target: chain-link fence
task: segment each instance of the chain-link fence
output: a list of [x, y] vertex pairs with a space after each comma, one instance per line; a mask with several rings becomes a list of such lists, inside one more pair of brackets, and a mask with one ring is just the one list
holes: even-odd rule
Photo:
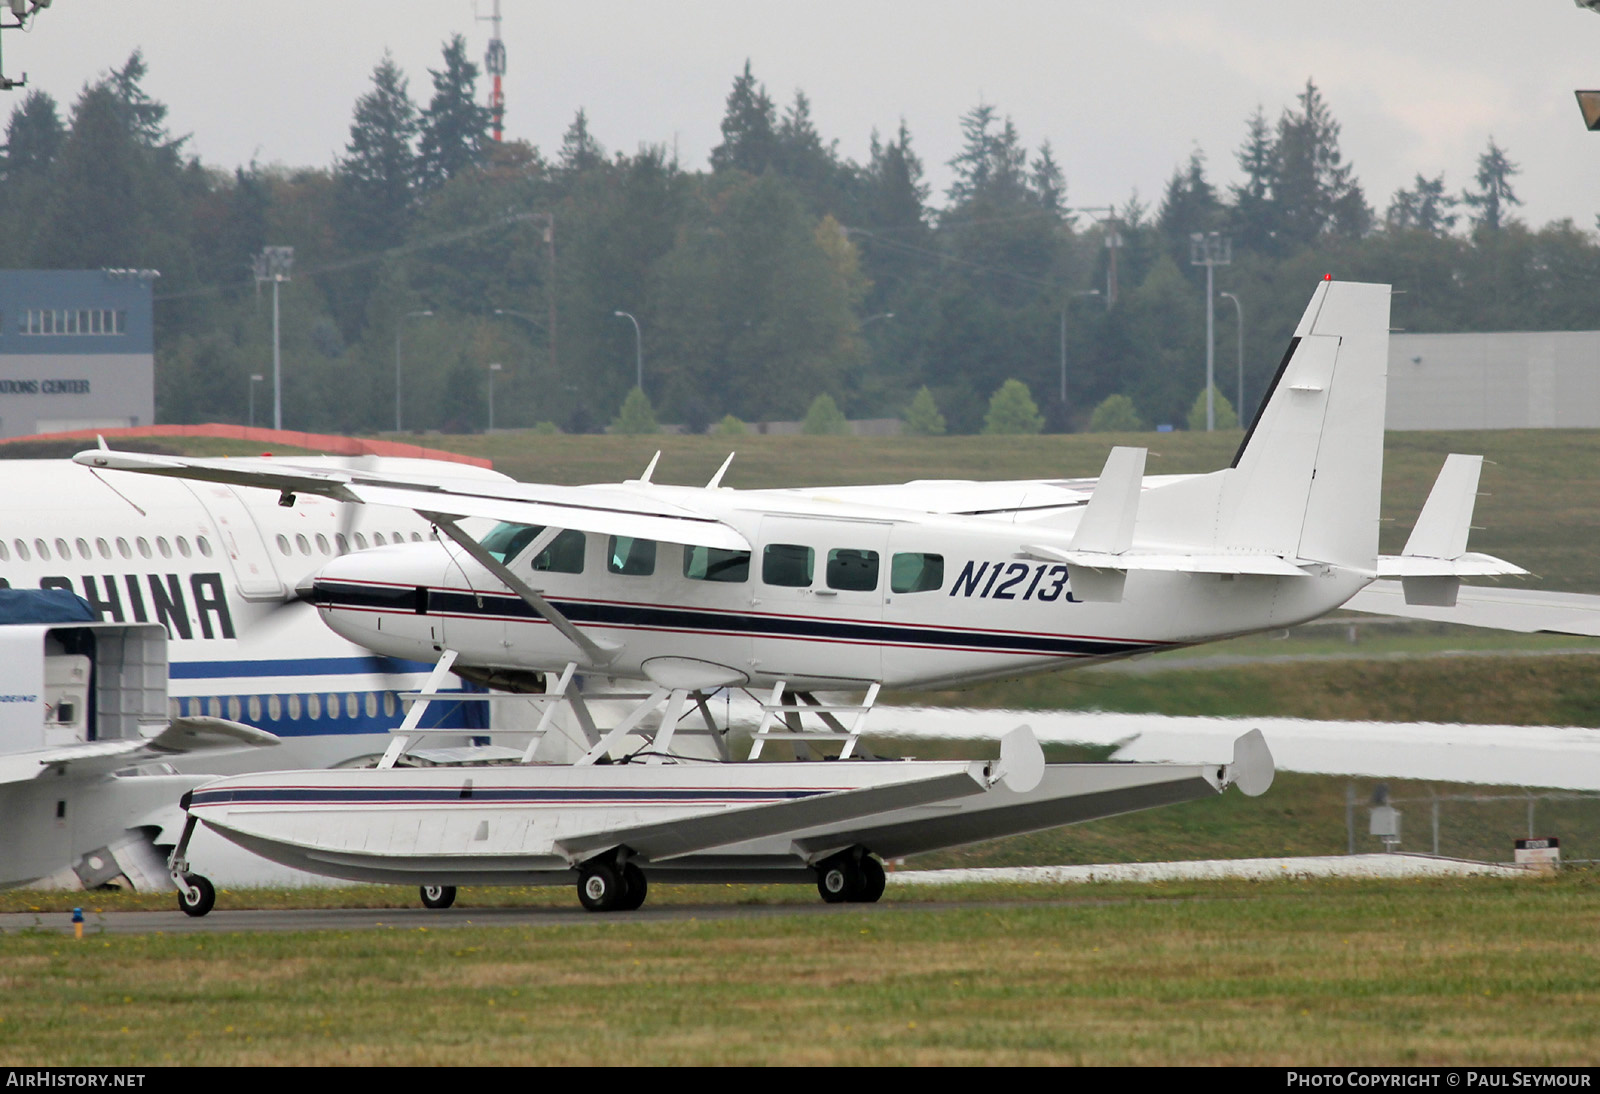
[[1563, 863], [1600, 861], [1600, 794], [1542, 790], [1485, 793], [1463, 792], [1390, 797], [1384, 784], [1375, 784], [1365, 792], [1352, 782], [1346, 792], [1347, 851], [1352, 854], [1380, 850], [1397, 850], [1492, 862], [1511, 862], [1517, 838], [1558, 838]]

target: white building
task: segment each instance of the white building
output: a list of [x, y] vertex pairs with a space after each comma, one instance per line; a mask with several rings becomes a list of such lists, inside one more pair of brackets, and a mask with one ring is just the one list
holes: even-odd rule
[[148, 425], [154, 423], [152, 270], [0, 270], [0, 438], [77, 429]]
[[1386, 427], [1391, 430], [1428, 430], [1544, 428], [1600, 428], [1600, 331], [1391, 334]]

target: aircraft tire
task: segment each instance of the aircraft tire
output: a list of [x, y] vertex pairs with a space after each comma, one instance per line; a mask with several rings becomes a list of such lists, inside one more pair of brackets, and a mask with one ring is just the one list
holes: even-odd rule
[[456, 899], [457, 891], [456, 886], [431, 886], [425, 885], [420, 887], [420, 895], [423, 906], [430, 909], [446, 909], [451, 907]]
[[853, 900], [864, 903], [875, 903], [881, 898], [886, 886], [886, 873], [881, 863], [869, 855], [863, 855], [859, 863], [861, 886]]
[[863, 881], [859, 867], [849, 856], [841, 855], [821, 864], [818, 871], [817, 886], [823, 901], [829, 903], [842, 903], [857, 900]]
[[592, 862], [581, 867], [577, 886], [580, 902], [585, 909], [592, 912], [605, 912], [616, 910], [626, 895], [622, 875], [615, 866], [605, 862]]
[[624, 883], [624, 892], [615, 907], [620, 911], [633, 911], [641, 907], [645, 901], [648, 891], [648, 881], [642, 870], [635, 863], [630, 862], [624, 865], [622, 872], [622, 879]]
[[216, 894], [213, 884], [205, 876], [190, 874], [184, 876], [185, 882], [195, 891], [192, 898], [186, 890], [180, 889], [178, 895], [179, 908], [187, 915], [193, 917], [203, 917], [214, 907]]

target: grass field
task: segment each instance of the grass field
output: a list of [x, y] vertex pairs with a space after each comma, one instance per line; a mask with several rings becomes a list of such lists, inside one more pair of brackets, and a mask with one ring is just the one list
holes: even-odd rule
[[89, 934], [82, 943], [46, 930], [0, 936], [0, 1065], [280, 1064], [400, 1065], [519, 1064], [1594, 1064], [1600, 1056], [1600, 935], [1594, 930], [1600, 887], [1594, 875], [1569, 873], [1551, 880], [1213, 883], [1045, 889], [1026, 902], [982, 889], [838, 914], [654, 923], [591, 916], [564, 927], [161, 936]]

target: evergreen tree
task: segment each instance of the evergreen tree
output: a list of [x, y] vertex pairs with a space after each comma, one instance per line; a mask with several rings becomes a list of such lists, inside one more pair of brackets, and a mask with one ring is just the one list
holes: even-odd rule
[[52, 174], [49, 201], [32, 261], [44, 268], [75, 268], [128, 267], [149, 255], [141, 239], [146, 218], [142, 199], [140, 149], [126, 123], [128, 116], [113, 87], [102, 83], [86, 88], [75, 105], [70, 132], [62, 147], [57, 168]]
[[1511, 207], [1523, 204], [1511, 187], [1511, 177], [1521, 172], [1519, 167], [1510, 161], [1504, 150], [1499, 148], [1491, 137], [1486, 151], [1479, 157], [1476, 178], [1479, 189], [1475, 191], [1464, 191], [1462, 201], [1476, 211], [1471, 218], [1476, 226], [1498, 233], [1507, 221]]
[[806, 196], [815, 211], [824, 211], [830, 202], [836, 175], [839, 169], [836, 142], [824, 143], [811, 120], [809, 101], [803, 91], [797, 90], [793, 102], [776, 131], [772, 167], [793, 182], [797, 189]]
[[1324, 233], [1335, 233], [1357, 239], [1369, 229], [1371, 216], [1351, 165], [1344, 162], [1339, 145], [1340, 127], [1313, 81], [1308, 80], [1305, 90], [1297, 99], [1299, 111], [1285, 109], [1277, 125], [1277, 174], [1272, 186], [1272, 196], [1287, 237], [1296, 244], [1308, 244]]
[[1239, 167], [1245, 179], [1232, 187], [1237, 234], [1242, 244], [1251, 249], [1262, 252], [1269, 251], [1279, 234], [1277, 211], [1272, 201], [1274, 184], [1280, 170], [1278, 146], [1262, 108], [1258, 106], [1248, 122], [1246, 140], [1236, 153]]
[[1205, 176], [1205, 159], [1199, 149], [1194, 149], [1185, 168], [1176, 168], [1168, 182], [1156, 220], [1157, 227], [1172, 248], [1187, 251], [1189, 239], [1193, 233], [1217, 230], [1221, 217], [1221, 208], [1214, 189]]
[[1067, 191], [1064, 173], [1054, 158], [1051, 144], [1048, 139], [1041, 144], [1035, 157], [1030, 176], [1032, 196], [1036, 203], [1055, 217], [1065, 217]]
[[952, 207], [971, 200], [988, 187], [993, 174], [998, 137], [990, 131], [996, 120], [996, 109], [988, 104], [981, 103], [963, 116], [960, 123], [964, 141], [962, 151], [949, 161], [949, 166], [955, 170], [955, 177], [947, 191], [947, 197]]
[[831, 396], [825, 393], [817, 396], [810, 405], [802, 424], [802, 434], [813, 436], [840, 435], [848, 435], [850, 431], [848, 421]]
[[564, 135], [562, 146], [557, 162], [560, 170], [569, 174], [581, 173], [602, 165], [605, 161], [605, 150], [594, 138], [589, 128], [585, 110], [580, 107]]
[[776, 148], [775, 107], [765, 88], [756, 82], [748, 59], [742, 74], [736, 78], [727, 100], [724, 118], [721, 124], [723, 142], [712, 151], [710, 161], [714, 171], [742, 170], [752, 174], [761, 174], [772, 163]]
[[1385, 221], [1388, 227], [1399, 230], [1414, 229], [1437, 235], [1447, 234], [1459, 218], [1453, 211], [1457, 204], [1456, 198], [1445, 193], [1442, 173], [1431, 180], [1418, 173], [1412, 191], [1402, 188], [1396, 192], [1385, 215]]
[[341, 211], [346, 220], [345, 236], [350, 246], [358, 250], [375, 250], [398, 245], [409, 222], [417, 188], [415, 143], [419, 127], [416, 109], [409, 97], [408, 82], [387, 53], [373, 71], [372, 89], [357, 100], [345, 155], [338, 165]]
[[141, 50], [135, 49], [122, 69], [112, 71], [104, 83], [112, 92], [125, 113], [125, 123], [136, 140], [148, 148], [164, 148], [174, 153], [187, 138], [170, 141], [164, 123], [168, 110], [167, 106], [151, 98], [143, 89], [142, 82], [148, 71]]
[[467, 59], [465, 38], [458, 33], [443, 48], [444, 68], [430, 71], [434, 94], [419, 120], [417, 180], [421, 189], [432, 190], [460, 174], [483, 167], [490, 139], [492, 111], [477, 102], [477, 66]]
[[939, 410], [929, 388], [925, 385], [920, 388], [902, 416], [906, 434], [927, 436], [942, 435], [946, 432], [946, 420]]
[[865, 172], [867, 194], [863, 204], [869, 225], [874, 228], [925, 229], [927, 221], [926, 201], [930, 190], [923, 180], [924, 170], [921, 160], [911, 148], [911, 136], [902, 118], [895, 139], [886, 144], [881, 143], [875, 130], [871, 136], [869, 162]]
[[27, 177], [41, 178], [50, 170], [66, 138], [66, 130], [60, 119], [56, 102], [51, 96], [40, 90], [33, 90], [14, 108], [7, 126], [4, 158], [0, 162], [0, 175], [8, 184]]
[[1027, 386], [1019, 380], [1009, 379], [991, 397], [983, 431], [986, 434], [1002, 435], [1013, 434], [1035, 434], [1042, 431], [1044, 422]]

